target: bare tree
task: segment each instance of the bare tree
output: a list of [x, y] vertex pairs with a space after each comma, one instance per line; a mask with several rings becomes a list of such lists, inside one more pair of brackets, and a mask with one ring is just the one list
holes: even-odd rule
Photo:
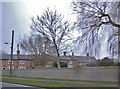
[[[43, 66], [45, 66], [46, 62], [47, 58], [48, 60], [47, 55], [50, 55], [54, 53], [52, 52], [56, 53], [54, 51], [55, 49], [50, 47], [49, 45], [53, 44], [46, 38], [42, 37], [38, 34], [33, 34], [29, 36], [25, 36], [22, 38], [20, 38], [19, 42], [22, 49], [23, 50], [27, 53], [33, 57], [33, 59], [35, 66], [40, 66], [38, 65]], [[44, 55], [44, 59], [43, 57]]]
[[[84, 2], [80, 0], [76, 0], [78, 1], [73, 1], [72, 4], [73, 9], [76, 13], [78, 17], [77, 26], [82, 33], [82, 36], [78, 40], [80, 44], [82, 41], [82, 45], [84, 42], [85, 51], [89, 51], [92, 55], [96, 55], [96, 53], [99, 54], [100, 47], [102, 43], [102, 41], [106, 39], [105, 36], [106, 33], [108, 33], [109, 38], [107, 39], [109, 52], [114, 51], [118, 49], [118, 37], [120, 34], [120, 22], [118, 21], [119, 17], [119, 12], [118, 14], [120, 7], [120, 2], [102, 2], [101, 0], [98, 2]], [[86, 47], [85, 45], [86, 43]]]
[[0, 54], [8, 54], [6, 52], [0, 49]]
[[[58, 14], [56, 10], [54, 11], [50, 11], [48, 8], [47, 11], [46, 9], [40, 17], [38, 16], [37, 15], [37, 19], [33, 18], [32, 19], [31, 29], [34, 31], [36, 31], [44, 37], [48, 38], [52, 42], [54, 47], [55, 47], [57, 55], [58, 61], [58, 68], [60, 68], [60, 64], [59, 60], [60, 61], [59, 59], [61, 52], [67, 48], [69, 46], [64, 46], [67, 45], [69, 43], [70, 43], [71, 37], [70, 39], [71, 33], [70, 35], [71, 31], [70, 24], [68, 21], [63, 20], [63, 16], [60, 14]], [[68, 41], [69, 39], [69, 42]]]

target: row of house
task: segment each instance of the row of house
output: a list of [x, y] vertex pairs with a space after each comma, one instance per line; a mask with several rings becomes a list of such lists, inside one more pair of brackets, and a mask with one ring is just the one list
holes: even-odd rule
[[62, 62], [66, 62], [68, 64], [68, 68], [81, 67], [86, 67], [89, 63], [96, 62], [96, 59], [93, 57], [79, 56], [66, 56], [68, 57], [62, 56], [61, 59]]
[[66, 55], [66, 52], [64, 52], [64, 55], [60, 57], [61, 61], [62, 62], [66, 62], [68, 64], [68, 68], [82, 67], [86, 67], [89, 63], [96, 62], [96, 58], [95, 57], [85, 56], [75, 56], [73, 52], [72, 55]]
[[[66, 53], [65, 51], [63, 56], [60, 56], [60, 61], [63, 62], [67, 63], [68, 67], [69, 68], [73, 68], [81, 66], [88, 66], [86, 65], [92, 62], [95, 62], [96, 61], [95, 57], [85, 56], [75, 56], [74, 54], [70, 55], [66, 55]], [[15, 54], [13, 55], [12, 64], [12, 68], [14, 69], [18, 68], [16, 69], [23, 69], [34, 68], [36, 67], [32, 56], [28, 55], [20, 55], [20, 51], [18, 50], [17, 49], [17, 54]], [[0, 68], [3, 69], [10, 69], [10, 62], [11, 64], [10, 58], [10, 54], [2, 54], [0, 58]], [[46, 67], [52, 67], [52, 63], [56, 61], [57, 61], [54, 56], [54, 60], [50, 60], [52, 59], [50, 57], [52, 56], [49, 56], [46, 62], [47, 62], [45, 66]]]
[[[64, 62], [68, 64], [68, 68], [72, 68], [82, 66], [82, 67], [85, 66], [83, 67], [88, 66], [86, 65], [92, 62], [94, 62], [97, 60], [93, 57], [79, 56], [61, 56], [60, 58], [61, 60], [59, 61]], [[17, 55], [13, 55], [12, 66], [13, 69], [18, 68], [18, 69], [22, 69], [35, 68], [34, 60], [31, 59], [31, 56], [27, 55], [20, 55], [20, 59], [17, 59]], [[0, 68], [3, 69], [9, 69], [10, 67], [10, 54], [2, 54], [2, 58], [0, 60], [0, 64], [1, 64]], [[53, 59], [52, 61], [48, 59], [50, 61], [47, 61], [46, 66], [47, 67], [52, 67], [51, 62], [53, 62]], [[55, 59], [54, 61], [56, 61]]]
[[[13, 55], [12, 64], [12, 68], [15, 69], [15, 68], [22, 69], [26, 69], [34, 66], [35, 65], [31, 63], [33, 63], [31, 59], [31, 56], [27, 55], [20, 55], [19, 58], [19, 60], [16, 54]], [[10, 69], [10, 62], [11, 64], [10, 58], [10, 54], [2, 54], [0, 60], [1, 67], [0, 65], [1, 69]]]

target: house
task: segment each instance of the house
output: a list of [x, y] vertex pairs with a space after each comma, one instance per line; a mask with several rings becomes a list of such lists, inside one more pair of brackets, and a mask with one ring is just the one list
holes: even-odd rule
[[81, 67], [86, 67], [89, 63], [96, 62], [96, 58], [95, 57], [85, 56], [75, 56], [73, 52], [72, 55], [66, 55], [66, 53], [64, 53], [64, 55], [60, 57], [61, 61], [62, 62], [66, 62], [68, 64], [68, 68]]
[[81, 66], [82, 67], [86, 67], [89, 63], [96, 62], [96, 61], [95, 57], [91, 57], [81, 56], [62, 56], [60, 57], [61, 61], [62, 62], [66, 62], [68, 64], [68, 68], [80, 67]]
[[[68, 68], [83, 67], [84, 65], [84, 67], [88, 65], [88, 64], [92, 62], [96, 62], [96, 61], [95, 57], [80, 56], [60, 56], [60, 61], [62, 62], [66, 62], [68, 66]], [[14, 69], [18, 68], [19, 69], [24, 69], [33, 68], [35, 67], [34, 60], [32, 60], [32, 56], [28, 55], [20, 55], [18, 60], [17, 55], [18, 54], [14, 54], [13, 56], [12, 63], [12, 68]], [[0, 69], [10, 69], [10, 54], [2, 54], [2, 57], [0, 57]], [[46, 63], [45, 67], [52, 67], [53, 64], [52, 63], [56, 60], [47, 60]], [[51, 58], [50, 56], [47, 58]]]
[[[24, 69], [33, 68], [37, 67], [35, 68], [40, 67], [42, 67], [41, 65], [36, 65], [36, 63], [37, 61], [32, 59], [34, 58], [34, 56], [28, 55], [24, 55], [22, 54], [18, 56], [20, 57], [19, 58], [17, 57], [18, 55], [16, 54], [13, 55], [12, 64], [12, 69]], [[0, 58], [0, 69], [10, 69], [10, 63], [11, 63], [10, 59], [11, 55], [9, 54], [2, 54]], [[47, 60], [44, 62], [46, 62], [44, 66], [43, 67], [48, 67], [52, 67], [53, 64], [51, 64], [55, 61], [53, 57], [49, 55], [47, 55]]]
[[[33, 55], [28, 55], [20, 54], [19, 46], [18, 44], [17, 53], [18, 54], [13, 54], [12, 63], [12, 69], [24, 69], [33, 68], [38, 66], [42, 66], [41, 65], [38, 61], [38, 58], [40, 57], [36, 57]], [[11, 55], [9, 54], [1, 54], [0, 57], [0, 69], [10, 69], [11, 59], [10, 61]], [[44, 66], [47, 67], [51, 67], [52, 66], [52, 62], [53, 62], [55, 58], [53, 56], [49, 55], [44, 55], [46, 56], [42, 56], [44, 60], [46, 58], [45, 62], [46, 62]]]
[[[16, 54], [13, 55], [12, 64], [12, 69], [17, 69], [15, 68], [22, 69], [27, 69], [34, 66], [33, 65], [32, 63], [33, 63], [31, 59], [31, 56], [29, 55], [20, 55], [19, 58], [20, 59], [18, 59]], [[11, 63], [10, 58], [10, 54], [2, 54], [1, 56], [3, 57], [0, 57], [0, 64], [1, 62], [0, 68], [3, 69], [10, 69], [10, 65]]]
[[[30, 55], [26, 55], [20, 54], [19, 46], [18, 48], [17, 53], [18, 54], [13, 54], [12, 63], [12, 68], [14, 69], [18, 68], [16, 69], [25, 69], [37, 67], [42, 66], [42, 65], [38, 63], [37, 58], [33, 58], [35, 57]], [[86, 65], [92, 62], [95, 62], [96, 61], [95, 57], [85, 56], [75, 56], [73, 52], [72, 55], [67, 56], [65, 51], [63, 56], [60, 56], [60, 61], [62, 62], [66, 62], [68, 66], [68, 68], [72, 68], [82, 66], [88, 66]], [[10, 54], [2, 54], [0, 57], [0, 69], [10, 69], [10, 63], [11, 65], [10, 56], [11, 58]], [[50, 55], [44, 55], [46, 56], [42, 56], [44, 60], [46, 58], [44, 67], [51, 67], [53, 66], [53, 62], [58, 61], [54, 59], [58, 59], [54, 56]], [[37, 66], [36, 64], [37, 61]], [[32, 60], [33, 59], [35, 60]]]

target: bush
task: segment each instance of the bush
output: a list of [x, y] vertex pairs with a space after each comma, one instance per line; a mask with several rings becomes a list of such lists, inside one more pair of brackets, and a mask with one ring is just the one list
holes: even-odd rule
[[[68, 67], [67, 63], [63, 62], [60, 62], [60, 67]], [[53, 67], [58, 67], [57, 62], [53, 62]]]
[[90, 63], [86, 66], [90, 67], [94, 67], [97, 66], [97, 62], [91, 62], [93, 63]]
[[63, 67], [68, 67], [67, 63], [63, 62], [60, 62], [60, 66]]
[[114, 60], [107, 57], [103, 58], [103, 59], [98, 61], [98, 65], [101, 66], [114, 66], [115, 64]]
[[118, 62], [118, 66], [120, 66], [120, 62]]
[[113, 65], [116, 66], [120, 66], [120, 62], [117, 62]]
[[53, 62], [53, 67], [58, 67], [57, 62]]

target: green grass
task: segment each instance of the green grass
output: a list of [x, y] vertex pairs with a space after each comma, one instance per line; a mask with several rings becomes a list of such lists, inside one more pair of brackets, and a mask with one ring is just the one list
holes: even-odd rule
[[2, 77], [0, 77], [0, 83], [2, 81]]
[[[43, 80], [51, 80], [64, 81], [69, 81], [82, 82], [87, 82], [100, 83], [117, 83], [119, 82], [107, 81], [93, 80], [78, 80], [66, 79], [52, 78], [46, 78], [32, 77], [24, 77], [14, 76], [10, 78], [21, 78], [30, 79]], [[7, 77], [9, 77], [8, 75]]]
[[[16, 83], [20, 84], [31, 85], [37, 86], [48, 87], [86, 87], [86, 85], [85, 85], [81, 84], [83, 85], [77, 84], [69, 84], [63, 83], [53, 82], [49, 82], [45, 81], [47, 82], [33, 80], [22, 80], [10, 78], [3, 78], [3, 81], [6, 82]], [[89, 86], [88, 85], [88, 87], [89, 87]]]
[[[99, 83], [101, 82], [97, 83], [97, 80], [95, 83], [95, 81], [91, 84], [85, 84], [87, 83], [81, 84], [76, 84], [68, 83], [64, 83], [64, 81], [67, 81], [68, 81], [68, 80], [62, 79], [53, 79], [51, 78], [51, 80], [58, 80], [63, 81], [62, 83], [58, 81], [51, 81], [53, 82], [49, 81], [40, 81], [40, 79], [47, 79], [45, 78], [36, 78], [38, 79], [34, 78], [35, 79], [32, 78], [28, 80], [26, 79], [19, 79], [20, 77], [16, 79], [16, 77], [3, 77], [2, 81], [7, 82], [15, 83], [29, 85], [39, 86], [46, 87], [103, 87], [107, 84], [117, 84], [115, 83]], [[69, 80], [69, 81], [73, 81], [71, 80]], [[90, 82], [88, 81], [86, 81], [86, 82]], [[49, 79], [50, 81], [50, 78], [48, 78]], [[81, 81], [80, 79], [79, 82]], [[85, 79], [84, 81], [85, 83]]]
[[[115, 82], [111, 81], [107, 81], [95, 80], [78, 80], [66, 79], [52, 78], [46, 78], [32, 77], [22, 77], [18, 76], [14, 76], [10, 78], [24, 78], [31, 79], [44, 80], [52, 80], [65, 81], [69, 81], [82, 82], [87, 82], [100, 83], [119, 83], [117, 81]], [[5, 76], [8, 77], [10, 76]]]

